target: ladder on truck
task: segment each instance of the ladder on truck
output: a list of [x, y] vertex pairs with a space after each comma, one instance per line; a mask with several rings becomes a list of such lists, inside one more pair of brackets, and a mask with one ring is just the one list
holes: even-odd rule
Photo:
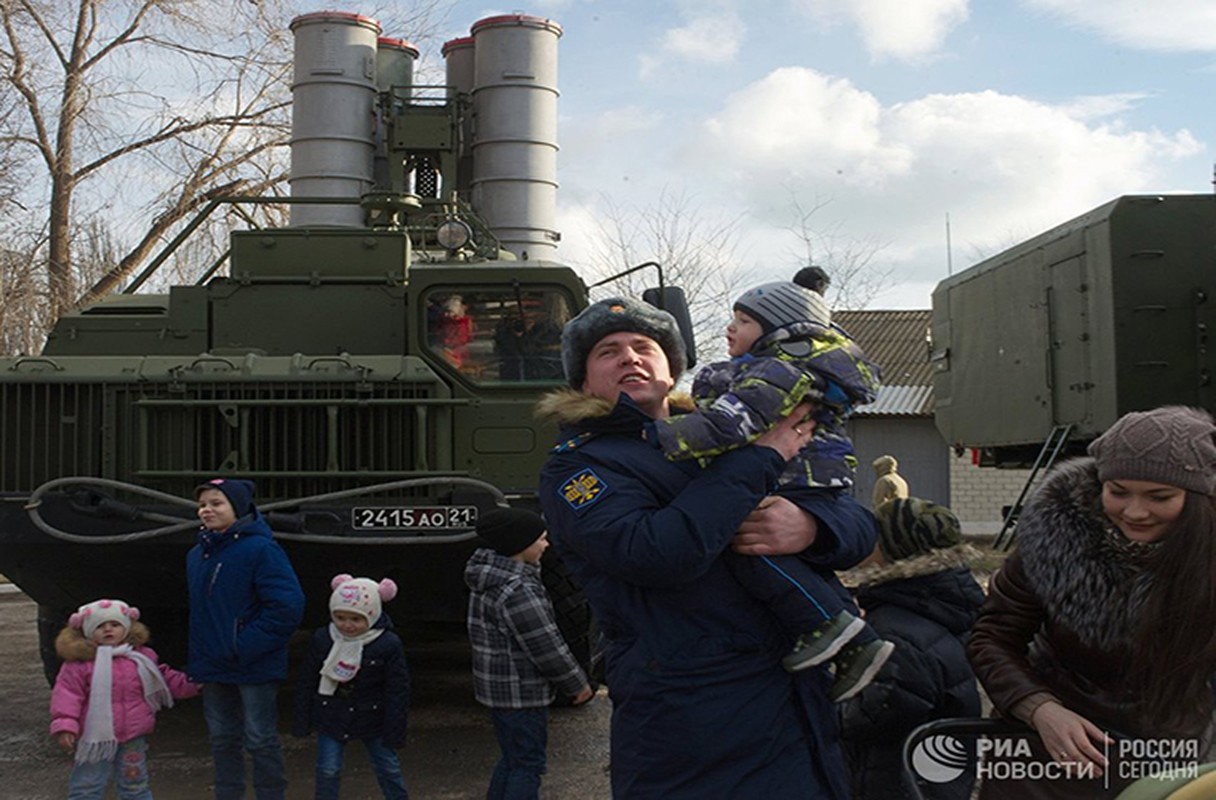
[[1007, 550], [1011, 548], [1014, 540], [1016, 524], [1025, 499], [1029, 493], [1040, 473], [1050, 469], [1054, 464], [1067, 441], [1074, 425], [1070, 423], [1065, 425], [1057, 425], [1053, 427], [1044, 443], [1014, 504], [1009, 507], [1004, 517], [1002, 526], [993, 543], [994, 549]]

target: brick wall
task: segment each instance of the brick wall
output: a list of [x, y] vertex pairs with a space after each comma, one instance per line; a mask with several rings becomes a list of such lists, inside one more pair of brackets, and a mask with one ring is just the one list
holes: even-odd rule
[[949, 455], [951, 507], [966, 529], [984, 529], [994, 526], [998, 530], [1002, 520], [1001, 512], [1002, 506], [1014, 504], [1029, 474], [1029, 470], [998, 469], [990, 467], [979, 468], [972, 464], [971, 453], [968, 449], [962, 456]]

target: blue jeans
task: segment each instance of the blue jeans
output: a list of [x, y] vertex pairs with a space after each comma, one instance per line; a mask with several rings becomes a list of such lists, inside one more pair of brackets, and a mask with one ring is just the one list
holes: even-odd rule
[[[408, 794], [397, 753], [377, 737], [362, 740], [367, 750], [369, 760], [374, 770], [382, 793], [386, 800], [408, 800]], [[345, 742], [320, 733], [318, 739], [315, 778], [315, 800], [339, 800], [339, 789]]]
[[252, 759], [254, 792], [257, 800], [284, 800], [286, 783], [284, 762], [277, 730], [277, 683], [257, 684], [206, 684], [203, 690], [204, 715], [209, 732], [215, 771], [215, 800], [240, 800], [244, 797], [245, 777], [245, 763], [242, 748], [248, 751]]
[[548, 709], [543, 707], [517, 709], [507, 708], [492, 708], [491, 712], [501, 756], [495, 768], [487, 794], [487, 800], [537, 800], [542, 776], [546, 771], [547, 724]]
[[146, 761], [146, 740], [142, 737], [137, 737], [127, 742], [119, 744], [115, 755], [112, 759], [98, 762], [75, 764], [69, 780], [68, 800], [102, 800], [112, 779], [115, 781], [119, 800], [154, 800], [150, 789]]

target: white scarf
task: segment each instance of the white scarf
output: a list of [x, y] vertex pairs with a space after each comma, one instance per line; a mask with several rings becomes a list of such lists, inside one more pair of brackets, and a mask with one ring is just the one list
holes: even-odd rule
[[77, 745], [75, 759], [76, 763], [93, 763], [112, 759], [117, 751], [117, 742], [113, 724], [112, 691], [112, 657], [117, 656], [126, 657], [135, 662], [145, 698], [154, 711], [172, 706], [173, 702], [170, 690], [156, 665], [150, 659], [126, 644], [115, 647], [104, 645], [97, 646], [83, 733]]
[[365, 645], [373, 641], [383, 633], [384, 628], [370, 629], [354, 637], [345, 637], [331, 621], [329, 628], [329, 633], [333, 643], [330, 651], [320, 670], [320, 679], [318, 693], [327, 696], [334, 694], [339, 683], [345, 683], [354, 678], [361, 666], [362, 652]]

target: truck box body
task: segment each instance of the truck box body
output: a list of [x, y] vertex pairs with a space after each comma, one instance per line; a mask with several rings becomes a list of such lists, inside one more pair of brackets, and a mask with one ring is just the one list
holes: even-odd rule
[[1009, 249], [939, 283], [933, 295], [932, 340], [937, 427], [948, 443], [982, 449], [996, 464], [1013, 466], [1030, 462], [1054, 426], [1073, 425], [1068, 452], [1077, 452], [1124, 413], [1173, 403], [1213, 408], [1212, 357], [1207, 337], [1216, 321], [1216, 199], [1206, 195], [1170, 196], [1124, 196]]

